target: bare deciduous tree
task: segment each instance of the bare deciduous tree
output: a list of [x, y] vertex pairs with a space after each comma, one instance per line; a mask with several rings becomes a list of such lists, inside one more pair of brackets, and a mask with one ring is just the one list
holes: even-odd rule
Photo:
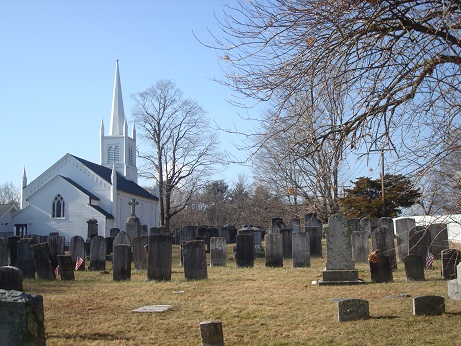
[[20, 193], [18, 189], [14, 186], [12, 182], [7, 182], [0, 186], [0, 204], [6, 204], [13, 203], [17, 205], [18, 207], [20, 204]]
[[[149, 148], [146, 152], [141, 152], [140, 157], [148, 163], [141, 175], [148, 177], [155, 177], [158, 181], [160, 192], [160, 218], [161, 224], [169, 228], [171, 218], [186, 207], [190, 199], [220, 161], [217, 149], [217, 135], [211, 131], [204, 110], [193, 100], [183, 98], [182, 93], [171, 80], [160, 80], [155, 85], [133, 96], [135, 103], [133, 113], [137, 124], [141, 126], [141, 136], [145, 141]], [[176, 191], [180, 193], [177, 198], [172, 198], [172, 194]]]

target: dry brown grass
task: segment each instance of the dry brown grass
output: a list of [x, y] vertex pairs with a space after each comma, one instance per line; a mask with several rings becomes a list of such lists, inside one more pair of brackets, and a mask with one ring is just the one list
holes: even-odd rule
[[[222, 320], [226, 345], [377, 345], [428, 344], [445, 345], [459, 339], [459, 329], [461, 322], [461, 303], [447, 299], [447, 282], [440, 277], [440, 261], [435, 261], [435, 268], [426, 272], [426, 282], [406, 283], [402, 262], [394, 273], [394, 282], [389, 284], [369, 284], [357, 286], [312, 286], [311, 282], [320, 278], [325, 259], [311, 258], [311, 268], [291, 268], [291, 261], [285, 261], [284, 268], [265, 268], [264, 259], [256, 259], [254, 268], [236, 268], [235, 262], [229, 260], [226, 267], [208, 267], [208, 280], [185, 282], [183, 270], [179, 265], [178, 247], [174, 247], [172, 280], [167, 282], [148, 282], [145, 273], [132, 273], [132, 281], [112, 282], [112, 274], [102, 274], [98, 272], [77, 272], [75, 282], [57, 281], [24, 280], [24, 290], [29, 293], [43, 295], [47, 340], [47, 345], [200, 345], [199, 323], [203, 321]], [[347, 322], [337, 322], [337, 304], [331, 299], [341, 297], [365, 299], [369, 301], [371, 318], [367, 320]], [[412, 297], [421, 295], [438, 295], [446, 298], [446, 314], [435, 317], [417, 317], [412, 315]], [[133, 313], [132, 309], [155, 304], [169, 304], [174, 308], [164, 313]], [[369, 282], [369, 270], [367, 264], [356, 264], [360, 277]], [[399, 294], [410, 294], [411, 298], [389, 298]]]

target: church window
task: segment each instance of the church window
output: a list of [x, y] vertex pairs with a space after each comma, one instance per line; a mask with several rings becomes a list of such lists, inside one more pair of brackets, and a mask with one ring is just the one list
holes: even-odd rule
[[52, 205], [52, 217], [55, 218], [63, 218], [64, 216], [64, 206], [65, 206], [63, 197], [59, 194], [58, 194], [54, 197]]
[[108, 151], [108, 163], [113, 163], [114, 161], [114, 148], [111, 146], [109, 146]]
[[114, 148], [114, 162], [119, 162], [119, 147], [117, 144]]
[[132, 164], [133, 164], [133, 149], [130, 145], [129, 147], [129, 163]]

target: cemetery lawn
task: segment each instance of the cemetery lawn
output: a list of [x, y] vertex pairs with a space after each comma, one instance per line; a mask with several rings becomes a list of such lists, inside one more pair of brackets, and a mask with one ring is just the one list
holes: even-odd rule
[[[183, 269], [179, 264], [179, 246], [173, 246], [172, 280], [164, 282], [147, 281], [146, 272], [132, 272], [131, 281], [117, 282], [112, 281], [111, 263], [107, 262], [107, 273], [80, 271], [75, 273], [75, 281], [49, 281], [24, 279], [24, 292], [43, 295], [47, 345], [201, 345], [199, 322], [217, 320], [223, 323], [224, 340], [226, 345], [418, 345], [426, 344], [445, 345], [458, 343], [461, 320], [461, 302], [447, 299], [447, 283], [440, 275], [441, 261], [434, 261], [434, 268], [425, 271], [426, 281], [406, 283], [403, 262], [398, 263], [393, 283], [370, 284], [369, 266], [363, 262], [355, 264], [360, 276], [367, 284], [351, 286], [324, 286], [312, 285], [312, 281], [320, 280], [326, 258], [311, 258], [311, 268], [292, 268], [291, 260], [284, 260], [284, 268], [266, 268], [264, 258], [256, 258], [254, 268], [236, 268], [235, 261], [230, 260], [232, 245], [228, 245], [227, 267], [208, 267], [208, 279], [199, 281], [185, 281]], [[343, 322], [338, 322], [337, 304], [334, 298], [356, 298], [369, 300], [370, 318], [366, 320]], [[413, 296], [437, 295], [445, 298], [446, 312], [443, 316], [413, 316]], [[131, 311], [146, 305], [172, 305], [171, 310], [161, 313], [135, 313]]]

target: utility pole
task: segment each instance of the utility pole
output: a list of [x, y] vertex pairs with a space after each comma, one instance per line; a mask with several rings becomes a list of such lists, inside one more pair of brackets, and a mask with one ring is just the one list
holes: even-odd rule
[[382, 214], [384, 218], [385, 216], [385, 198], [384, 179], [384, 148], [381, 148], [381, 186], [382, 192], [381, 196], [382, 200]]

